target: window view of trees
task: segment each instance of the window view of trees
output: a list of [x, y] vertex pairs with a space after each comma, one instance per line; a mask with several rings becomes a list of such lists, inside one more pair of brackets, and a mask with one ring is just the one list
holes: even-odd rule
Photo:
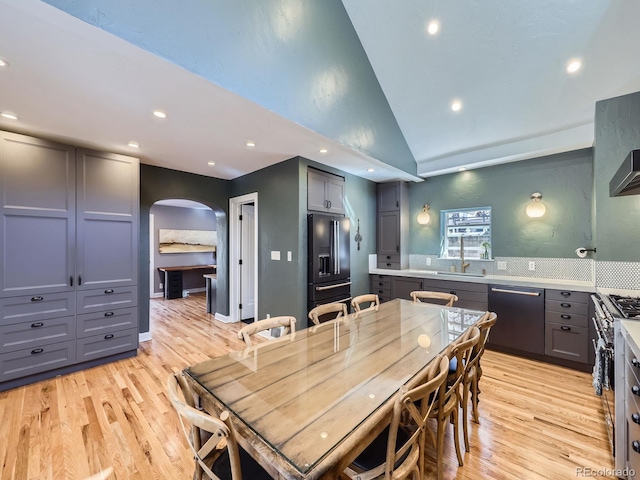
[[476, 208], [455, 210], [442, 210], [441, 215], [441, 223], [442, 227], [441, 236], [441, 258], [461, 258], [461, 238], [463, 237], [465, 259], [491, 259], [491, 207]]

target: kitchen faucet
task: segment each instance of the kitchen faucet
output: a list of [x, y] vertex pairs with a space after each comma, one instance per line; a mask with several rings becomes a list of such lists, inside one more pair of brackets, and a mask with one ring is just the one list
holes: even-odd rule
[[460, 235], [460, 248], [461, 268], [461, 272], [464, 273], [466, 272], [466, 268], [470, 266], [469, 262], [465, 263], [464, 252], [464, 237]]

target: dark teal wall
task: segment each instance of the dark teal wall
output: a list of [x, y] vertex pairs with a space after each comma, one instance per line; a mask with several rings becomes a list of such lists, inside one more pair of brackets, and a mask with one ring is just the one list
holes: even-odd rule
[[594, 159], [595, 179], [594, 187], [595, 193], [595, 227], [597, 234], [597, 261], [640, 261], [640, 248], [638, 247], [640, 234], [640, 195], [609, 198], [609, 182], [631, 150], [640, 148], [640, 92], [596, 102]]
[[228, 201], [230, 194], [230, 181], [146, 165], [140, 165], [140, 217], [139, 298], [140, 331], [145, 332], [149, 330], [149, 300], [150, 296], [149, 277], [149, 214], [151, 206], [158, 200], [169, 199], [187, 199], [199, 202], [211, 208], [216, 214], [218, 238], [218, 268], [217, 293], [216, 306], [219, 313], [227, 315], [229, 311], [228, 298], [228, 230], [227, 225]]
[[[415, 254], [440, 254], [440, 210], [447, 209], [486, 206], [492, 206], [492, 256], [575, 258], [575, 249], [580, 246], [592, 246], [592, 198], [593, 166], [592, 149], [583, 149], [566, 153], [436, 177], [427, 178], [424, 183], [410, 183], [410, 235], [409, 252]], [[541, 192], [547, 209], [545, 216], [539, 219], [526, 217], [525, 208], [533, 192]], [[426, 226], [419, 225], [415, 219], [426, 202], [431, 206], [432, 222]]]
[[417, 166], [384, 95], [358, 37], [340, 0], [186, 0], [178, 1], [156, 0], [44, 0], [49, 4], [159, 56], [312, 130], [412, 174], [416, 174]]

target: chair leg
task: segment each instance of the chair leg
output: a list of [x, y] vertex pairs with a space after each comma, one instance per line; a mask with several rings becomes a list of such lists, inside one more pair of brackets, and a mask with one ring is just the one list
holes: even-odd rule
[[447, 423], [446, 418], [441, 418], [443, 419], [438, 419], [437, 438], [436, 445], [436, 456], [437, 478], [439, 480], [443, 480], [443, 465], [444, 445], [444, 441], [445, 431]]
[[459, 436], [459, 417], [458, 410], [457, 406], [452, 412], [454, 423], [454, 442], [457, 456], [458, 460], [459, 466], [463, 466], [463, 461], [460, 447]]
[[468, 412], [469, 395], [470, 391], [472, 382], [466, 383], [466, 381], [463, 385], [462, 411], [462, 416], [461, 420], [463, 425], [463, 436], [465, 448], [465, 451], [470, 451], [469, 439], [468, 430], [468, 418], [467, 420]]
[[473, 421], [479, 425], [478, 401], [479, 401], [478, 397], [479, 393], [478, 381], [479, 379], [477, 375], [472, 378], [471, 382], [472, 398], [472, 403]]

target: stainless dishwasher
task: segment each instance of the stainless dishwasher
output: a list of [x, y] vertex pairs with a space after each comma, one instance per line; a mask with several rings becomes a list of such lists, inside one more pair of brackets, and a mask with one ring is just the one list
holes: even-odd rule
[[488, 346], [511, 353], [526, 352], [540, 355], [544, 355], [544, 330], [545, 326], [544, 317], [544, 289], [498, 285], [489, 285], [488, 300], [488, 306], [489, 310], [497, 313], [497, 323], [491, 330], [488, 341]]

